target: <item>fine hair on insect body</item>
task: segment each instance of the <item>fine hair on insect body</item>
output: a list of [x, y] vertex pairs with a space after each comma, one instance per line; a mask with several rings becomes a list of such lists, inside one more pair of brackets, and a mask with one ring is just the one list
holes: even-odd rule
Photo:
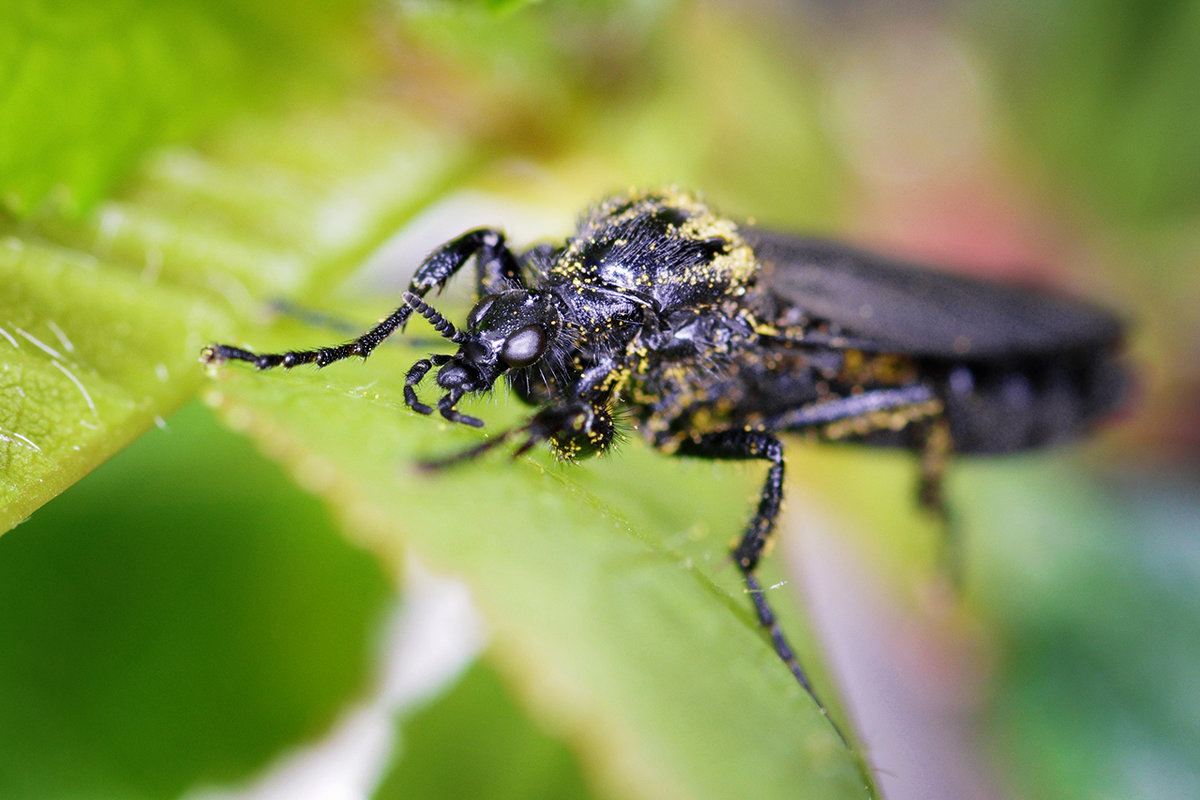
[[[847, 743], [802, 669], [755, 573], [774, 530], [784, 493], [784, 433], [800, 432], [817, 439], [910, 449], [917, 455], [919, 504], [945, 517], [942, 477], [951, 455], [1018, 452], [1078, 437], [1120, 406], [1128, 377], [1119, 356], [1123, 327], [1113, 315], [1080, 301], [919, 267], [836, 243], [761, 230], [720, 216], [689, 192], [668, 189], [609, 196], [586, 211], [567, 240], [516, 252], [497, 228], [474, 228], [434, 250], [417, 269], [399, 307], [371, 329], [346, 344], [265, 354], [222, 343], [204, 348], [203, 362], [245, 361], [260, 369], [329, 363], [369, 354], [417, 313], [456, 349], [417, 360], [406, 373], [403, 400], [411, 410], [477, 428], [485, 423], [457, 408], [465, 396], [490, 391], [502, 377], [534, 411], [522, 425], [425, 466], [442, 469], [515, 441], [514, 455], [544, 443], [561, 458], [574, 462], [610, 449], [617, 438], [617, 419], [627, 420], [655, 448], [669, 455], [708, 459], [763, 461], [767, 467], [757, 505], [731, 551], [759, 624], [779, 657]], [[450, 320], [427, 300], [473, 262], [476, 302], [464, 321]], [[946, 546], [948, 569], [957, 575], [957, 551], [951, 536]], [[437, 395], [421, 399], [428, 378]]]

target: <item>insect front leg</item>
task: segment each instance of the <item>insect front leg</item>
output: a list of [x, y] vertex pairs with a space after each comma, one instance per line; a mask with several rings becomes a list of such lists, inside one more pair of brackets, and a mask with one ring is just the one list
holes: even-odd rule
[[[493, 274], [497, 280], [510, 277], [520, 283], [515, 257], [507, 247], [502, 233], [498, 230], [485, 228], [471, 231], [441, 246], [426, 258], [410, 282], [409, 291], [421, 298], [434, 289], [440, 290], [473, 255], [480, 263], [480, 283], [485, 286]], [[314, 363], [321, 367], [355, 355], [365, 358], [385, 339], [404, 325], [413, 312], [413, 307], [406, 302], [368, 331], [350, 342], [311, 350], [261, 354], [229, 345], [213, 344], [203, 349], [201, 359], [206, 363], [219, 364], [229, 360], [247, 361], [261, 370], [279, 366], [290, 368], [301, 364]]]
[[728, 430], [701, 435], [684, 441], [676, 452], [680, 455], [725, 460], [743, 460], [758, 459], [768, 461], [770, 466], [760, 494], [759, 503], [738, 544], [733, 548], [732, 557], [743, 577], [760, 625], [768, 633], [777, 654], [820, 710], [844, 744], [849, 747], [848, 740], [814, 690], [781, 627], [754, 572], [771, 537], [783, 498], [784, 461], [782, 443], [775, 435], [762, 431]]

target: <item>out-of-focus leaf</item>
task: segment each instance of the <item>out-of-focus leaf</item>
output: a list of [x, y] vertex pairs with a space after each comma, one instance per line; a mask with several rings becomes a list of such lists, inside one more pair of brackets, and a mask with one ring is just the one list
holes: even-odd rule
[[1019, 784], [1028, 797], [1186, 797], [1200, 792], [1200, 752], [1192, 745], [1200, 739], [1200, 634], [1200, 554], [1194, 522], [1200, 516], [1195, 479], [1146, 480], [1130, 475], [1102, 486], [1045, 462], [995, 466], [986, 480], [977, 469], [964, 474], [963, 487], [977, 500], [980, 516], [975, 546], [990, 619], [1005, 644], [993, 725], [996, 747], [1019, 767]]
[[1170, 0], [1130, 3], [1113, 0], [1056, 0], [982, 5], [978, 8], [981, 43], [992, 51], [1001, 67], [1001, 87], [1014, 126], [1030, 145], [1029, 152], [1059, 180], [1078, 186], [1077, 203], [1090, 204], [1116, 219], [1188, 218], [1200, 209], [1200, 103], [1196, 102], [1194, 57], [1200, 50], [1200, 4]]
[[[964, 604], [978, 610], [998, 658], [988, 728], [998, 767], [1021, 795], [1035, 798], [1176, 797], [1193, 795], [1200, 786], [1200, 759], [1191, 744], [1200, 737], [1200, 705], [1195, 666], [1200, 660], [1200, 605], [1195, 590], [1200, 563], [1194, 532], [1197, 515], [1195, 482], [1146, 484], [1088, 474], [1077, 452], [1060, 451], [989, 459], [961, 459], [952, 463], [946, 494], [960, 530], [967, 565]], [[886, 573], [909, 576], [893, 587], [911, 603], [935, 573], [937, 529], [917, 512], [914, 501], [915, 460], [908, 454], [864, 454], [848, 448], [792, 448], [790, 463], [806, 491], [828, 498], [841, 514], [858, 523], [843, 530], [860, 532], [863, 557], [888, 565]]]
[[[836, 182], [843, 168], [823, 124], [816, 60], [795, 28], [771, 32], [747, 25], [740, 9], [708, 7], [701, 12], [654, 0], [644, 3], [542, 4], [499, 19], [468, 4], [436, 3], [405, 5], [400, 28], [410, 50], [435, 54], [453, 66], [434, 75], [434, 99], [439, 108], [452, 101], [461, 126], [481, 127], [502, 141], [507, 156], [525, 155], [550, 169], [532, 174], [497, 171], [491, 178], [507, 196], [545, 192], [545, 182], [553, 182], [555, 200], [578, 208], [609, 192], [671, 184], [702, 192], [724, 212], [785, 227], [827, 228], [836, 219], [845, 199]], [[431, 88], [416, 87], [419, 97]]]
[[[579, 152], [586, 158], [616, 160], [643, 184], [690, 182], [690, 188], [705, 193], [725, 213], [784, 229], [815, 229], [830, 226], [843, 209], [846, 187], [837, 185], [843, 169], [822, 123], [821, 96], [813, 73], [817, 65], [801, 60], [803, 40], [788, 40], [782, 30], [777, 39], [745, 26], [732, 7], [703, 14], [678, 15], [647, 51], [636, 91], [580, 130]], [[612, 166], [597, 165], [597, 193], [625, 188], [612, 185]]]
[[52, 193], [58, 207], [74, 217], [89, 209], [154, 146], [178, 141], [255, 103], [293, 92], [302, 84], [312, 89], [346, 74], [365, 47], [361, 28], [367, 3], [284, 2], [279, 0], [249, 4], [216, 0], [185, 0], [165, 4], [140, 0], [104, 0], [65, 4], [34, 0], [12, 0], [0, 13], [0, 201], [8, 211], [22, 215], [38, 210]]
[[0, 795], [8, 800], [73, 797], [170, 798], [197, 784], [240, 780], [283, 748], [322, 732], [366, 677], [370, 634], [391, 591], [377, 560], [348, 544], [321, 503], [300, 490], [246, 441], [216, 425], [204, 407], [195, 404], [170, 419], [167, 430], [151, 432], [0, 542]]
[[448, 694], [401, 722], [394, 767], [372, 796], [377, 800], [399, 800], [403, 798], [468, 797], [478, 800], [524, 800], [528, 798], [552, 798], [556, 800], [580, 800], [591, 797], [574, 756], [564, 745], [536, 727], [513, 701], [501, 677], [483, 661], [475, 665]]

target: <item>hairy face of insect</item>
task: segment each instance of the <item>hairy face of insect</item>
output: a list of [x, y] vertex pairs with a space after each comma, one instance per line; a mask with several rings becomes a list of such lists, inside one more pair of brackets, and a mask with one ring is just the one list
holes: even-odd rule
[[547, 295], [517, 290], [485, 296], [468, 315], [466, 337], [456, 354], [440, 368], [436, 381], [439, 386], [448, 390], [458, 389], [465, 392], [487, 390], [506, 370], [524, 368], [536, 364], [547, 352], [561, 329], [561, 315]]

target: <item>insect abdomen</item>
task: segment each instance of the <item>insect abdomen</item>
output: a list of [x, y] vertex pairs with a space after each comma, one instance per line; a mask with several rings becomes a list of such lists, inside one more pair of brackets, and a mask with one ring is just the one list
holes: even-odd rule
[[1055, 358], [1004, 363], [990, 362], [949, 364], [941, 367], [938, 382], [956, 451], [962, 453], [1005, 453], [1040, 447], [1075, 438], [1120, 407], [1127, 392], [1129, 377], [1124, 367], [1106, 348], [1078, 351]]

